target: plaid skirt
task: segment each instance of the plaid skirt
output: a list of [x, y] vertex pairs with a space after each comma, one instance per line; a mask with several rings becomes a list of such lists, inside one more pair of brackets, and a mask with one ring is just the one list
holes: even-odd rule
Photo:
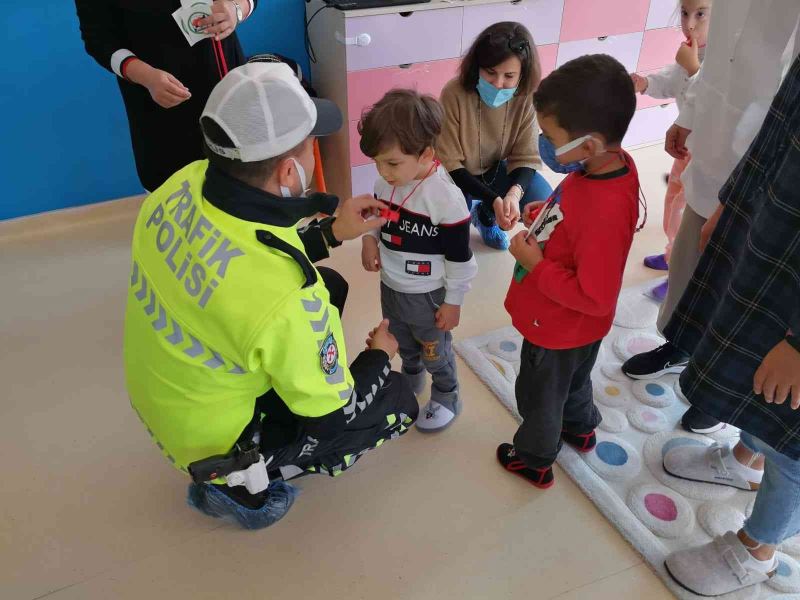
[[718, 225], [674, 314], [664, 333], [671, 342], [692, 355], [689, 365], [680, 378], [682, 390], [692, 404], [710, 415], [750, 433], [792, 459], [800, 459], [800, 411], [793, 411], [788, 402], [781, 405], [768, 404], [753, 392], [753, 378], [765, 355], [791, 331], [800, 335], [800, 61], [798, 57], [785, 79], [756, 138], [719, 194], [724, 209]]

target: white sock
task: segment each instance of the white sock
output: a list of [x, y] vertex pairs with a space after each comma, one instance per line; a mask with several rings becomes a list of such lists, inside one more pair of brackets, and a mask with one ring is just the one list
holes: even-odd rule
[[[748, 465], [743, 464], [738, 461], [734, 455], [731, 448], [723, 457], [723, 461], [728, 469], [738, 471], [743, 477], [747, 481], [754, 483], [760, 483], [763, 477], [763, 470], [754, 469]], [[751, 463], [759, 456], [755, 455], [751, 461]]]
[[758, 548], [762, 545], [760, 544], [753, 547], [749, 547], [740, 540], [739, 541], [748, 551], [748, 558], [745, 567], [750, 568], [761, 573], [769, 573], [777, 568], [777, 559], [774, 554], [772, 558], [764, 560], [760, 560], [754, 557], [750, 551]]

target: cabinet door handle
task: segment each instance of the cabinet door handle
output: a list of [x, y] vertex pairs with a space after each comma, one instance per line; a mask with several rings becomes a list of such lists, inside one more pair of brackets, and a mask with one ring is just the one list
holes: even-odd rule
[[354, 37], [346, 37], [337, 31], [335, 35], [336, 40], [343, 45], [364, 47], [370, 45], [372, 40], [370, 34], [366, 33], [361, 33]]

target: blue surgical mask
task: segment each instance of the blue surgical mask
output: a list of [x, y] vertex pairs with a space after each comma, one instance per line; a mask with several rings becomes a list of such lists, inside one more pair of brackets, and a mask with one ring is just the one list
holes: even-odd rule
[[497, 108], [504, 105], [513, 98], [517, 90], [517, 87], [504, 89], [499, 89], [479, 76], [479, 80], [476, 88], [482, 101], [491, 108]]
[[[292, 160], [297, 171], [301, 186], [301, 191], [299, 197], [305, 197], [308, 191], [308, 187], [306, 175], [304, 167], [293, 157], [289, 159]], [[280, 186], [281, 195], [284, 197], [294, 197], [289, 188], [284, 186]]]
[[539, 147], [540, 155], [544, 163], [552, 170], [556, 172], [566, 174], [583, 169], [583, 161], [574, 161], [570, 163], [562, 164], [556, 158], [566, 153], [581, 145], [583, 142], [592, 137], [588, 135], [578, 138], [556, 149], [551, 141], [542, 134], [540, 134], [539, 141]]

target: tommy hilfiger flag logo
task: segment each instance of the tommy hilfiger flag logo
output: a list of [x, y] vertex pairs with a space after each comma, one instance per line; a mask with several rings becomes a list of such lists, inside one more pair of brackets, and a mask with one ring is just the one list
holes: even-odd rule
[[382, 232], [381, 235], [382, 239], [390, 244], [398, 246], [402, 245], [402, 237], [398, 235], [394, 235], [386, 232]]
[[408, 274], [422, 276], [431, 276], [432, 269], [431, 265], [431, 261], [420, 261], [406, 260], [406, 273]]

